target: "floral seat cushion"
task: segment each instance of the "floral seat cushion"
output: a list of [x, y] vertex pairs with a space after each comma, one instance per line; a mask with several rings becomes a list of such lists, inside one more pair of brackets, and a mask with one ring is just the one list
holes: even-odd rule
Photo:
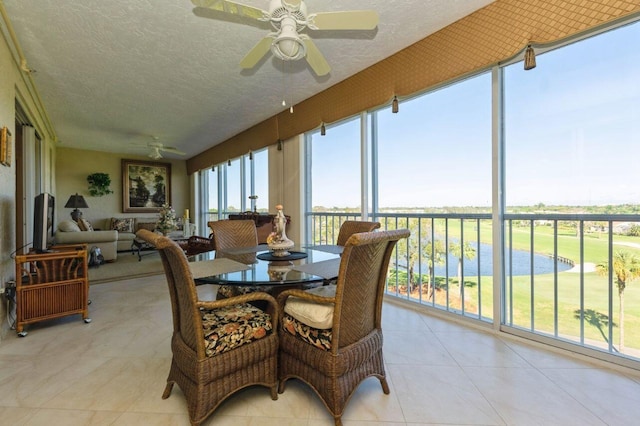
[[270, 315], [259, 309], [249, 304], [240, 304], [211, 310], [201, 310], [205, 342], [206, 355], [210, 357], [220, 354], [232, 349], [267, 336], [273, 329]]
[[311, 327], [297, 320], [293, 317], [285, 313], [283, 316], [282, 327], [284, 330], [292, 335], [297, 337], [322, 350], [330, 350], [331, 348], [332, 329], [319, 329]]
[[245, 286], [225, 285], [221, 285], [218, 290], [216, 298], [218, 299], [225, 298], [229, 298], [250, 293], [258, 291], [269, 292], [272, 288], [268, 286]]

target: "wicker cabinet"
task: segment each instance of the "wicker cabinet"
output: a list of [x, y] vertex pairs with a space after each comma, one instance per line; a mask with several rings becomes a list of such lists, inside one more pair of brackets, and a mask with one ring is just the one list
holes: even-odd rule
[[25, 325], [36, 322], [76, 314], [80, 314], [86, 323], [92, 321], [88, 316], [88, 266], [86, 245], [72, 245], [68, 246], [54, 246], [50, 252], [44, 253], [32, 253], [16, 256], [16, 332], [21, 336], [26, 336]]

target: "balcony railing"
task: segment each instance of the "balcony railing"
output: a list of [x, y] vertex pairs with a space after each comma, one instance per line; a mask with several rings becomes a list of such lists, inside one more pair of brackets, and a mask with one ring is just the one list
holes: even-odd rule
[[[409, 228], [412, 234], [410, 238], [398, 244], [392, 260], [386, 291], [389, 295], [484, 322], [494, 322], [494, 284], [502, 283], [499, 300], [504, 301], [500, 307], [502, 326], [613, 355], [640, 361], [640, 215], [548, 214], [504, 214], [504, 253], [496, 257], [502, 266], [497, 269], [504, 278], [494, 276], [494, 250], [500, 252], [501, 243], [493, 243], [493, 224], [491, 214], [431, 214], [377, 213], [373, 219], [381, 222], [381, 229]], [[334, 244], [337, 237], [340, 225], [346, 219], [359, 219], [359, 213], [309, 213], [309, 244]]]

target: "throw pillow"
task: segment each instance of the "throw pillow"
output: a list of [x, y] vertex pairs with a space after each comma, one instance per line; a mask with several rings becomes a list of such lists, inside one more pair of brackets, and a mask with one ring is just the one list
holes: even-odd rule
[[154, 222], [139, 222], [137, 226], [138, 231], [139, 230], [144, 229], [150, 231], [154, 231], [156, 227], [156, 223]]
[[90, 222], [82, 218], [80, 218], [77, 223], [81, 231], [92, 231], [94, 230]]
[[128, 233], [134, 233], [134, 218], [111, 218], [111, 224], [110, 228], [119, 232]]
[[[290, 315], [299, 321], [313, 328], [320, 329], [331, 329], [333, 322], [334, 303], [321, 303], [313, 302], [294, 297], [293, 296], [288, 298], [284, 308], [284, 312]], [[306, 290], [306, 292], [325, 297], [335, 297], [336, 285], [328, 285]]]
[[62, 232], [81, 232], [80, 228], [76, 222], [72, 220], [65, 220], [58, 223], [58, 230]]

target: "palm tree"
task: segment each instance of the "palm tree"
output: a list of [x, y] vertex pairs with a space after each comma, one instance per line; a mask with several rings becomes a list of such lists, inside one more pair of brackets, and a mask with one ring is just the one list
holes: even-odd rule
[[469, 242], [465, 242], [462, 248], [460, 243], [453, 242], [449, 244], [449, 249], [450, 253], [458, 259], [458, 272], [459, 292], [460, 298], [462, 298], [464, 289], [464, 284], [462, 276], [462, 258], [470, 260], [474, 259], [476, 255], [476, 250]]
[[444, 264], [445, 262], [446, 250], [445, 252], [444, 244], [442, 240], [436, 240], [434, 241], [429, 241], [425, 249], [425, 253], [427, 257], [429, 282], [428, 280], [428, 297], [432, 296], [435, 286], [435, 280], [434, 273], [435, 265]]
[[[623, 352], [624, 346], [624, 292], [627, 284], [640, 277], [640, 259], [636, 254], [625, 251], [618, 251], [613, 254], [613, 273], [616, 278], [616, 284], [618, 289], [619, 303], [619, 352]], [[609, 263], [607, 261], [600, 263], [596, 266], [597, 270], [601, 275], [605, 276], [609, 274]]]

